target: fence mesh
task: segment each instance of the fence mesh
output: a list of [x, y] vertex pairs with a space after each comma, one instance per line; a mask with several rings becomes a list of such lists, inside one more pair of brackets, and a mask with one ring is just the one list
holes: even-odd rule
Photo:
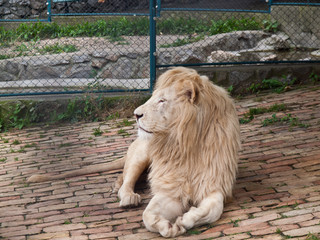
[[[48, 11], [52, 17], [52, 23], [22, 23], [16, 29], [0, 28], [0, 95], [50, 93], [62, 93], [92, 91], [147, 91], [150, 87], [150, 34], [148, 10], [150, 1], [106, 0], [51, 0], [50, 4], [45, 6], [45, 1], [3, 0], [0, 4], [0, 19], [6, 19], [11, 17], [16, 19], [22, 16], [4, 14], [19, 6], [27, 6], [31, 14], [24, 14], [25, 19], [37, 16], [45, 16]], [[228, 0], [224, 1], [212, 0], [157, 0], [156, 18], [152, 18], [156, 23], [156, 47], [156, 67], [167, 67], [175, 65], [193, 66], [198, 65], [232, 65], [253, 63], [257, 64], [285, 62], [307, 62], [320, 60], [320, 1], [307, 0], [303, 1]], [[236, 73], [234, 78], [240, 77]], [[36, 5], [40, 10], [36, 11]]]
[[122, 0], [80, 0], [52, 0], [52, 14], [73, 14], [92, 13], [92, 14], [96, 13], [101, 14], [108, 13], [119, 13], [117, 14], [126, 13], [143, 13], [148, 14], [149, 9], [149, 5], [148, 1], [142, 1], [134, 0], [130, 1]]

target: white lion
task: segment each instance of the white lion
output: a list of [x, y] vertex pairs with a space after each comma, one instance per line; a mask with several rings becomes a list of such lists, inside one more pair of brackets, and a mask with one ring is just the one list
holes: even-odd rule
[[223, 211], [224, 201], [227, 197], [231, 197], [237, 171], [238, 153], [240, 146], [239, 123], [233, 102], [226, 91], [210, 82], [206, 76], [200, 76], [195, 70], [179, 67], [167, 71], [158, 78], [155, 90], [148, 101], [134, 111], [138, 126], [138, 137], [130, 146], [124, 159], [115, 162], [107, 166], [94, 166], [56, 176], [40, 175], [33, 176], [27, 181], [32, 182], [45, 181], [78, 175], [120, 168], [124, 165], [123, 175], [117, 180], [116, 187], [120, 201], [120, 206], [138, 206], [141, 200], [139, 195], [134, 192], [135, 183], [143, 171], [149, 168], [149, 180], [153, 196], [143, 214], [143, 220], [147, 229], [153, 232], [158, 232], [165, 237], [173, 237], [183, 234], [186, 230], [199, 225], [213, 222], [219, 219]]

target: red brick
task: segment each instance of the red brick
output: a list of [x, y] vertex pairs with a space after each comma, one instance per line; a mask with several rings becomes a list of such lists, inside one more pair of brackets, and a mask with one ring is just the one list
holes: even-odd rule
[[252, 219], [249, 219], [239, 222], [239, 226], [242, 227], [249, 225], [253, 225], [266, 222], [279, 218], [281, 216], [278, 214], [269, 214], [271, 215], [267, 215], [260, 217]]
[[41, 230], [40, 228], [36, 228], [21, 230], [16, 231], [12, 230], [9, 229], [11, 228], [7, 228], [6, 231], [2, 230], [1, 236], [5, 238], [8, 237], [6, 238], [12, 239], [12, 237], [17, 236], [24, 236], [34, 234], [38, 234], [42, 231]]
[[264, 222], [263, 223], [253, 224], [239, 227], [229, 228], [224, 230], [223, 233], [228, 235], [242, 233], [249, 232], [253, 231], [257, 229], [264, 229], [269, 227], [268, 223]]
[[300, 223], [309, 220], [313, 219], [314, 216], [311, 214], [307, 214], [305, 215], [300, 215], [293, 217], [286, 218], [280, 219], [273, 221], [270, 222], [271, 225], [282, 225], [289, 224]]
[[263, 229], [251, 232], [251, 235], [255, 236], [260, 235], [266, 235], [274, 233], [277, 233], [278, 230], [285, 231], [286, 231], [299, 228], [300, 227], [296, 224], [291, 224], [287, 225], [282, 225], [274, 227], [270, 227]]
[[288, 166], [281, 166], [279, 167], [274, 167], [270, 168], [272, 167], [269, 168], [269, 167], [265, 169], [256, 171], [257, 174], [271, 174], [281, 172], [291, 171], [292, 169], [292, 167]]
[[133, 233], [130, 231], [119, 231], [121, 232], [117, 232], [101, 233], [93, 234], [89, 235], [89, 239], [105, 239], [113, 237], [119, 237], [125, 235], [129, 235]]
[[60, 231], [69, 231], [81, 229], [86, 229], [86, 225], [82, 223], [78, 223], [76, 224], [66, 224], [57, 226], [53, 226], [49, 227], [43, 229], [44, 232], [56, 232], [57, 230]]
[[305, 227], [296, 229], [283, 232], [283, 234], [290, 236], [292, 236], [294, 237], [307, 235], [311, 233], [314, 234], [318, 234], [320, 231], [320, 225], [316, 225], [316, 226]]
[[74, 236], [87, 235], [91, 234], [108, 233], [112, 232], [112, 226], [107, 226], [103, 227], [99, 227], [87, 229], [75, 230], [71, 230], [71, 235]]
[[254, 200], [259, 201], [267, 200], [272, 199], [282, 198], [283, 197], [291, 195], [288, 193], [275, 193], [273, 194], [269, 194], [258, 196], [253, 196]]
[[219, 232], [219, 233], [225, 230], [225, 229], [232, 228], [233, 228], [233, 224], [229, 223], [228, 224], [224, 224], [213, 227], [209, 229], [202, 233], [205, 234]]

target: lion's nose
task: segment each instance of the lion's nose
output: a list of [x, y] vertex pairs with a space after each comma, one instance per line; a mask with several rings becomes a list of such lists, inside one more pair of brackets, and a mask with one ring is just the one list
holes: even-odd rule
[[138, 120], [143, 117], [143, 114], [135, 114], [136, 120]]

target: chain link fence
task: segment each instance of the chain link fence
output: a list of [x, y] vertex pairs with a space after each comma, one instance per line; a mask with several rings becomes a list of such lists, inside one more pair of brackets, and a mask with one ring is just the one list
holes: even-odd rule
[[[23, 23], [13, 29], [0, 27], [0, 96], [30, 94], [73, 93], [91, 91], [121, 92], [126, 91], [149, 91], [155, 78], [156, 69], [165, 69], [171, 66], [229, 66], [254, 64], [320, 62], [320, 1], [262, 0], [228, 0], [224, 1], [212, 0], [153, 0], [149, 1], [107, 0], [52, 0], [45, 3], [39, 0], [2, 0], [0, 4], [0, 20], [21, 20], [21, 16], [27, 19], [47, 19], [51, 23]], [[235, 72], [228, 75], [224, 73], [212, 76], [219, 82], [226, 78], [233, 79], [229, 85], [241, 83], [240, 78], [257, 78], [256, 74]], [[22, 9], [24, 5], [30, 14], [14, 14], [13, 10]], [[273, 73], [265, 70], [258, 73], [266, 78]]]

